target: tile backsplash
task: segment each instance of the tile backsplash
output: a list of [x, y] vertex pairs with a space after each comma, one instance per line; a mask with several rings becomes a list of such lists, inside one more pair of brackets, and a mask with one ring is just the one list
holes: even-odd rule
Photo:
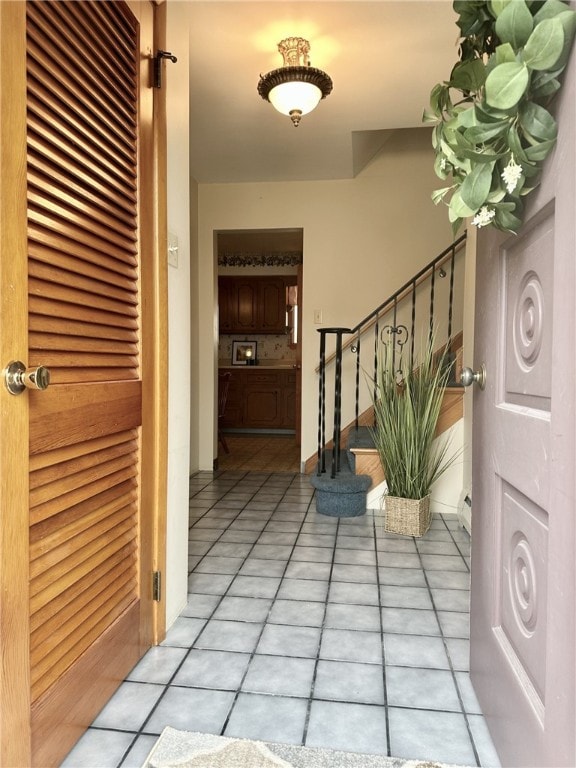
[[219, 352], [218, 356], [221, 365], [230, 365], [232, 360], [232, 345], [233, 341], [257, 341], [257, 360], [262, 364], [271, 364], [281, 362], [296, 362], [296, 350], [289, 347], [288, 342], [288, 336], [285, 334], [278, 335], [266, 334], [252, 334], [246, 337], [242, 337], [237, 334], [221, 335], [219, 339]]

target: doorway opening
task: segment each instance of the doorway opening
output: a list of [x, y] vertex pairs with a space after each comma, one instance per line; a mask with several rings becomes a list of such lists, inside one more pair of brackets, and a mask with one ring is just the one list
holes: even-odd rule
[[219, 432], [217, 466], [235, 469], [245, 468], [275, 471], [300, 471], [301, 400], [301, 371], [302, 345], [299, 324], [302, 309], [303, 229], [288, 229], [228, 230], [215, 232], [215, 241], [218, 281], [218, 428]]

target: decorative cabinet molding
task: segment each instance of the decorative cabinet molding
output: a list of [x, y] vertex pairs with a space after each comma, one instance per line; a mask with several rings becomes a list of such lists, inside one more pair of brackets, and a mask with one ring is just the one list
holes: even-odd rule
[[251, 333], [272, 334], [281, 334], [286, 332], [286, 309], [287, 305], [286, 288], [297, 283], [296, 275], [290, 276], [256, 276], [252, 277], [222, 276], [218, 278], [219, 328], [221, 334], [247, 334]]

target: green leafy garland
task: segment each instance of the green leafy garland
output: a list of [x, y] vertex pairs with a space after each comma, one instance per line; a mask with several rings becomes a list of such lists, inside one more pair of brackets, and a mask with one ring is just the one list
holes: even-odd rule
[[[473, 216], [472, 223], [479, 227], [492, 225], [498, 229], [516, 233], [521, 226], [523, 210], [522, 198], [537, 186], [543, 162], [555, 146], [557, 135], [556, 121], [546, 107], [560, 87], [559, 77], [566, 66], [576, 29], [576, 13], [562, 0], [454, 0], [453, 7], [459, 17], [457, 23], [461, 31], [460, 60], [453, 68], [449, 81], [435, 85], [430, 94], [430, 109], [424, 112], [423, 122], [436, 123], [433, 133], [433, 146], [436, 152], [435, 172], [442, 179], [450, 179], [451, 184], [432, 193], [434, 203], [446, 202], [454, 234], [465, 219]], [[459, 100], [453, 101], [453, 91], [459, 92]]]

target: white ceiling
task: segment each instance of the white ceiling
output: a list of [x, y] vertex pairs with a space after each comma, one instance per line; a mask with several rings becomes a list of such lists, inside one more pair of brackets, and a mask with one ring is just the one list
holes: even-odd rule
[[[457, 28], [451, 0], [382, 0], [374, 2], [300, 1], [255, 2], [190, 0], [190, 105], [191, 173], [199, 183], [342, 179], [354, 177], [376, 153], [393, 129], [421, 126], [422, 113], [428, 102], [430, 90], [437, 82], [447, 79], [457, 58]], [[283, 65], [276, 43], [288, 36], [299, 36], [310, 40], [310, 64], [329, 73], [335, 85], [331, 94], [295, 128], [289, 118], [280, 114], [257, 94], [258, 76]]]

